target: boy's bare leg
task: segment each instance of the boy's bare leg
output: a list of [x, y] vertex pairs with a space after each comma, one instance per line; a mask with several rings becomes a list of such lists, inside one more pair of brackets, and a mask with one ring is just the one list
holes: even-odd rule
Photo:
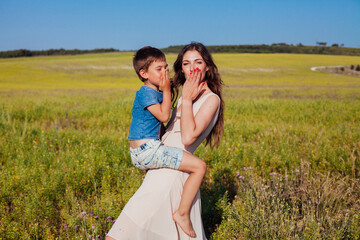
[[173, 214], [173, 218], [176, 223], [180, 226], [185, 233], [191, 237], [197, 237], [191, 223], [190, 216], [190, 210], [194, 199], [200, 187], [201, 183], [206, 171], [206, 163], [199, 158], [189, 153], [184, 151], [183, 154], [183, 158], [180, 166], [178, 170], [190, 173], [190, 175], [186, 181], [184, 185], [183, 191], [180, 204], [178, 209]]

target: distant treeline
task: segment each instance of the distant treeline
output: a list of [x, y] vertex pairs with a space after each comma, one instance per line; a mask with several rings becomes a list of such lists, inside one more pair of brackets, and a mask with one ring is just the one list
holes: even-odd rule
[[[337, 45], [339, 44], [334, 44], [331, 46], [326, 46], [326, 43], [319, 42], [321, 43], [316, 43], [320, 46], [306, 46], [301, 44], [293, 45], [289, 45], [285, 43], [276, 43], [269, 45], [261, 44], [263, 45], [219, 45], [207, 46], [210, 52], [215, 53], [287, 53], [310, 54], [346, 55], [360, 56], [360, 48], [350, 48]], [[53, 49], [38, 51], [34, 51], [23, 49], [8, 51], [4, 51], [0, 52], [0, 58], [24, 57], [39, 56], [66, 55], [72, 55], [94, 53], [119, 52], [120, 50], [112, 48], [101, 49], [86, 50], [72, 49], [74, 50], [57, 49]], [[161, 49], [166, 53], [178, 53], [184, 45], [176, 45]]]
[[119, 51], [119, 50], [112, 48], [108, 48], [104, 49], [102, 48], [90, 50], [81, 50], [77, 49], [67, 50], [60, 48], [62, 49], [59, 49], [39, 50], [34, 51], [23, 49], [8, 51], [4, 51], [0, 52], [0, 58], [4, 58], [23, 57], [42, 56], [63, 55], [76, 55], [80, 54], [97, 53], [115, 52]]
[[[333, 46], [305, 46], [301, 44], [295, 45], [290, 45], [283, 43], [277, 43], [270, 45], [224, 45], [206, 46], [210, 52], [215, 53], [287, 53], [310, 54], [318, 54], [341, 55], [360, 55], [360, 48], [355, 48], [341, 47], [337, 44], [333, 44]], [[161, 50], [167, 53], [178, 53], [182, 49], [183, 45], [178, 45], [174, 46], [170, 46]]]

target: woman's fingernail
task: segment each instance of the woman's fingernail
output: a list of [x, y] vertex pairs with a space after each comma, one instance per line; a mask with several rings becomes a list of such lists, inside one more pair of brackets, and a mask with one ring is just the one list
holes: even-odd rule
[[205, 82], [203, 82], [202, 85], [203, 87], [205, 84]]
[[192, 73], [193, 72], [190, 72], [190, 76]]

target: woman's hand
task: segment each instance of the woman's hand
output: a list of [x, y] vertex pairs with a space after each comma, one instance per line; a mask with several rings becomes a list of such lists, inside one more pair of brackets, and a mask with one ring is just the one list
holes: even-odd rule
[[191, 74], [190, 72], [190, 77], [186, 80], [183, 86], [182, 93], [182, 101], [187, 100], [192, 102], [199, 94], [202, 89], [204, 85], [204, 83], [200, 84], [201, 75], [202, 73], [200, 69], [198, 68], [196, 68]]

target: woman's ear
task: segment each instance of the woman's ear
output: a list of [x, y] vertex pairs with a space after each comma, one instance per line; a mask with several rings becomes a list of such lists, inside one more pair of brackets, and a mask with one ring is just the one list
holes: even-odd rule
[[143, 69], [142, 68], [139, 72], [140, 76], [144, 79], [148, 79], [148, 76], [147, 71], [146, 71]]
[[210, 67], [206, 66], [205, 71], [206, 72], [210, 69], [208, 68]]

